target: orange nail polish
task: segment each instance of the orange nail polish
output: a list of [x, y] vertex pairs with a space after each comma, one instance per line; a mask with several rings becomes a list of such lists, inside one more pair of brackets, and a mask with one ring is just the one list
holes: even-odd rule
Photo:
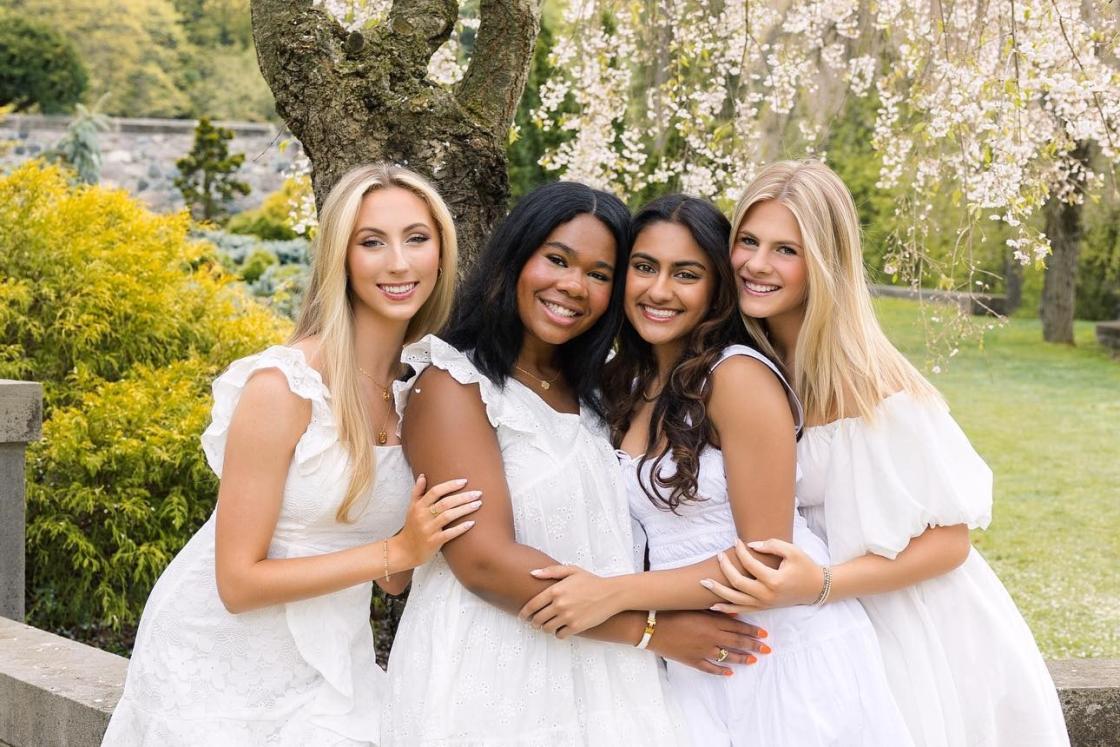
[[765, 644], [761, 644], [759, 649], [760, 653], [764, 654], [768, 654], [772, 651], [770, 647]]
[[759, 629], [757, 637], [760, 638], [766, 638], [768, 635], [767, 631], [763, 629]]
[[750, 665], [757, 663], [757, 658], [752, 655], [748, 655], [747, 658], [747, 664]]
[[725, 676], [729, 677], [733, 675], [733, 672], [729, 670], [724, 672], [724, 676]]

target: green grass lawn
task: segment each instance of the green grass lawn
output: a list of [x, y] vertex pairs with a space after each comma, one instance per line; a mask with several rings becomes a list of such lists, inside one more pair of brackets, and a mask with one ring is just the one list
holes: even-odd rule
[[[961, 426], [995, 473], [995, 504], [991, 528], [973, 533], [974, 544], [984, 554], [1013, 596], [1047, 658], [1120, 657], [1120, 360], [1114, 359], [1095, 341], [1092, 322], [1077, 322], [1075, 347], [1043, 343], [1039, 321], [1016, 318], [986, 334], [982, 345], [966, 341], [939, 374], [930, 374], [921, 307], [916, 302], [877, 298], [876, 311], [889, 336], [944, 394]], [[935, 307], [926, 307], [929, 314], [944, 313]]]

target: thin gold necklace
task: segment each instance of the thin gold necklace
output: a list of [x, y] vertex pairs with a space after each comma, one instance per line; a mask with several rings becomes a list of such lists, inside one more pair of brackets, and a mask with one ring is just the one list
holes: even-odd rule
[[359, 366], [358, 369], [359, 373], [366, 377], [382, 390], [382, 395], [383, 399], [386, 403], [386, 408], [381, 425], [376, 436], [377, 445], [385, 445], [388, 440], [387, 425], [391, 410], [391, 398], [389, 388], [377, 381], [374, 377]]
[[547, 380], [538, 376], [515, 364], [515, 369], [538, 381], [541, 389], [546, 391], [550, 389], [552, 384], [559, 379], [561, 372], [558, 372], [552, 379]]

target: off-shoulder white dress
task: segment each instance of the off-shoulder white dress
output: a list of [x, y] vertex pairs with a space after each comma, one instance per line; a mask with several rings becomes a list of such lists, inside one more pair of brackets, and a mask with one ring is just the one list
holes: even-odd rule
[[[382, 736], [384, 746], [503, 745], [507, 747], [603, 747], [675, 745], [681, 743], [661, 689], [656, 659], [652, 652], [580, 638], [559, 640], [472, 594], [456, 578], [441, 553], [415, 572], [408, 602], [395, 639], [388, 666], [390, 689]], [[537, 548], [562, 563], [574, 563], [602, 576], [633, 572], [630, 522], [616, 460], [602, 423], [592, 413], [564, 414], [551, 409], [541, 398], [511, 377], [502, 389], [481, 374], [466, 356], [436, 337], [429, 336], [405, 349], [402, 359], [419, 374], [430, 365], [443, 369], [461, 384], [476, 384], [498, 439], [511, 501], [517, 542]], [[402, 409], [416, 378], [395, 388]]]
[[[897, 591], [859, 598], [876, 629], [892, 690], [916, 742], [923, 747], [1004, 747], [1068, 745], [1068, 739], [1055, 689], [1031, 633], [1001, 582], [974, 548], [961, 566], [946, 574]], [[873, 421], [850, 418], [807, 429], [797, 451], [802, 474], [798, 496], [811, 528], [827, 541], [833, 563], [839, 564], [871, 552], [892, 559], [929, 526], [965, 524], [971, 528], [986, 528], [991, 518], [992, 474], [942, 403], [920, 401], [907, 393], [897, 393], [878, 404]]]
[[[104, 738], [104, 745], [190, 746], [203, 745], [377, 745], [386, 674], [376, 665], [370, 622], [371, 583], [364, 583], [330, 594], [237, 614], [226, 611], [218, 595], [215, 578], [215, 521], [212, 515], [170, 564], [153, 589], [142, 616], [124, 690]], [[349, 457], [338, 436], [326, 386], [298, 349], [278, 346], [235, 362], [214, 383], [213, 420], [201, 439], [209, 465], [221, 477], [228, 426], [240, 396], [251, 375], [266, 368], [282, 371], [292, 392], [311, 402], [312, 419], [297, 444], [284, 487], [280, 513], [268, 554], [272, 558], [300, 557], [340, 550], [393, 535], [402, 526], [410, 495], [411, 477], [399, 447], [378, 447], [376, 483], [351, 524], [339, 523], [334, 516], [349, 482]]]

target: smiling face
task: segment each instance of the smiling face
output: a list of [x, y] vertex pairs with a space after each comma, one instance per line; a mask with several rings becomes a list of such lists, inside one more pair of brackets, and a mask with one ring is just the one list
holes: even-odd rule
[[425, 201], [409, 190], [397, 187], [375, 189], [363, 197], [349, 243], [346, 263], [352, 300], [380, 317], [406, 322], [414, 316], [428, 298], [435, 284], [440, 263], [440, 241], [435, 222]]
[[784, 315], [803, 313], [808, 292], [807, 270], [803, 240], [798, 222], [791, 211], [777, 200], [766, 200], [757, 203], [748, 210], [736, 231], [731, 256], [732, 266], [739, 279], [739, 306], [744, 315], [756, 318], [773, 320]]
[[616, 245], [613, 235], [600, 220], [589, 214], [580, 214], [568, 222], [558, 225], [526, 262], [518, 278], [516, 289], [518, 312], [527, 335], [550, 345], [564, 344], [590, 329], [606, 311], [609, 305], [615, 269]]
[[624, 300], [626, 317], [641, 338], [652, 346], [680, 345], [710, 310], [715, 280], [709, 258], [686, 227], [678, 224], [663, 221], [651, 224], [640, 231], [634, 242], [627, 272]]

